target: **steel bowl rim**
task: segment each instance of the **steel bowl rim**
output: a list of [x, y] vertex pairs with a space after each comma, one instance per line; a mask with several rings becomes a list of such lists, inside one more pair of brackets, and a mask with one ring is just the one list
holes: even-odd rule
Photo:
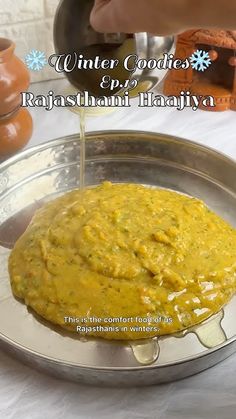
[[[92, 366], [88, 366], [78, 363], [69, 362], [39, 353], [39, 352], [32, 350], [8, 338], [4, 335], [0, 333], [0, 341], [4, 342], [8, 347], [13, 348], [27, 356], [32, 356], [35, 358], [39, 358], [47, 361], [51, 364], [59, 364], [64, 367], [68, 367], [79, 368], [86, 370], [97, 371], [103, 371], [107, 372], [114, 371], [126, 372], [131, 371], [140, 371], [153, 370], [163, 368], [167, 368], [187, 363], [201, 359], [205, 357], [216, 353], [224, 348], [229, 346], [233, 344], [236, 340], [236, 335], [223, 343], [213, 348], [205, 350], [200, 354], [179, 359], [178, 361], [173, 361], [173, 362], [151, 365], [145, 365], [134, 367], [103, 367], [105, 366], [98, 367]], [[120, 341], [112, 341], [112, 345], [113, 344]], [[110, 343], [108, 340], [106, 342]]]
[[[107, 136], [115, 134], [116, 135], [134, 135], [138, 138], [146, 135], [153, 137], [152, 140], [157, 141], [160, 139], [166, 142], [177, 142], [181, 144], [181, 145], [190, 146], [209, 153], [219, 158], [223, 159], [236, 166], [236, 159], [230, 157], [226, 154], [211, 147], [201, 144], [196, 141], [185, 138], [156, 132], [139, 130], [101, 130], [97, 131], [90, 131], [85, 134], [91, 139], [95, 136], [100, 136], [104, 135], [104, 140], [107, 141]], [[69, 141], [76, 141], [76, 139], [80, 137], [77, 133], [66, 136], [58, 137], [45, 142], [41, 144], [32, 146], [27, 148], [13, 156], [4, 161], [0, 165], [0, 172], [4, 169], [15, 163], [23, 158], [30, 156], [36, 152], [45, 150], [51, 147], [52, 144], [57, 145], [62, 145], [65, 143], [65, 139]]]

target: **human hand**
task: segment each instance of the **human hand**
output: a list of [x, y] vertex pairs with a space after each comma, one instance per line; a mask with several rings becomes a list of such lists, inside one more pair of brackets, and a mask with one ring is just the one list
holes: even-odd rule
[[126, 33], [145, 32], [162, 34], [177, 33], [184, 29], [181, 17], [181, 4], [186, 2], [186, 0], [104, 0], [96, 0], [92, 11], [90, 21], [95, 30], [99, 32], [122, 32]]
[[207, 28], [236, 29], [236, 0], [96, 0], [91, 15], [91, 24], [98, 32], [122, 32], [126, 33], [145, 32], [161, 35], [176, 34], [188, 29], [199, 28]]

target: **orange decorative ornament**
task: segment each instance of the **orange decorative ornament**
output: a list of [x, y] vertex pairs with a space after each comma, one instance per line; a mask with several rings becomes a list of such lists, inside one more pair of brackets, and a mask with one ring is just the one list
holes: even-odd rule
[[169, 71], [164, 83], [164, 93], [168, 96], [172, 95], [179, 96], [181, 91], [190, 91], [192, 95], [214, 96], [215, 107], [203, 108], [212, 111], [224, 111], [230, 109], [236, 111], [236, 31], [216, 30], [205, 30], [199, 29], [185, 32], [177, 37], [176, 53], [175, 54], [176, 58], [184, 60], [192, 55], [196, 50], [200, 50], [208, 52], [212, 63], [205, 71], [198, 71], [190, 67], [184, 70], [175, 70], [173, 69]]

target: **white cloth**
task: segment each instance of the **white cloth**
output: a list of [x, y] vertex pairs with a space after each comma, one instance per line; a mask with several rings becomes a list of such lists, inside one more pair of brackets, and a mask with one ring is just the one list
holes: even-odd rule
[[[55, 379], [39, 373], [23, 365], [0, 351], [0, 419], [7, 419], [109, 419], [235, 419], [236, 405], [236, 354], [217, 366], [196, 376], [177, 382], [160, 386], [131, 389], [111, 389], [88, 387], [78, 384], [69, 383]], [[231, 111], [222, 113], [186, 110], [181, 112], [173, 109], [138, 109], [135, 101], [130, 109], [120, 109], [109, 115], [88, 119], [87, 130], [129, 129], [136, 130], [146, 130], [170, 134], [193, 140], [221, 151], [236, 159], [236, 113]], [[34, 135], [29, 145], [35, 145], [54, 138], [75, 133], [79, 127], [78, 118], [67, 110], [58, 109], [48, 112], [41, 109], [33, 109], [32, 113], [34, 120]], [[61, 94], [62, 80], [55, 82], [42, 83], [32, 86], [31, 90], [40, 94], [52, 89]]]

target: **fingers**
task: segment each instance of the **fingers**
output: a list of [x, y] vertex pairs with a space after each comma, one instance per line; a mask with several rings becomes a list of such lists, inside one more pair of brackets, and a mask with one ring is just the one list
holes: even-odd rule
[[132, 28], [129, 27], [132, 26], [130, 20], [126, 23], [126, 15], [127, 9], [124, 1], [120, 0], [96, 0], [95, 4], [90, 16], [90, 22], [92, 26], [96, 31], [101, 32], [113, 33], [114, 32], [132, 32]]
[[174, 34], [179, 32], [182, 30], [182, 26], [180, 16], [182, 16], [183, 4], [185, 4], [186, 0], [118, 0], [96, 0], [90, 18], [90, 22], [92, 26], [96, 31], [106, 33], [121, 32], [125, 33], [146, 32], [161, 35]]

